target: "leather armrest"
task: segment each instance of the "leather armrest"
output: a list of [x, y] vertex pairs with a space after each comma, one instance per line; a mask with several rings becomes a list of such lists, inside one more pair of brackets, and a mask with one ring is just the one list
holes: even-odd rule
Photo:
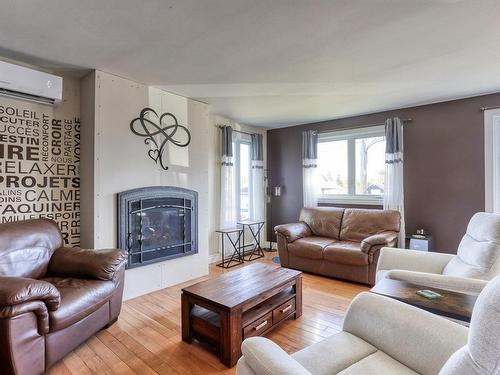
[[49, 315], [48, 311], [47, 306], [44, 302], [40, 301], [31, 301], [13, 305], [0, 307], [0, 319], [7, 319], [14, 318], [21, 315], [29, 313], [35, 313], [37, 320], [37, 330], [39, 335], [43, 335], [49, 332]]
[[287, 240], [290, 243], [298, 239], [306, 237], [313, 235], [310, 228], [306, 223], [302, 222], [298, 222], [294, 223], [279, 225], [274, 228], [275, 232], [282, 234]]
[[7, 307], [22, 304], [28, 302], [35, 301], [44, 302], [48, 310], [55, 311], [59, 306], [61, 297], [59, 292], [55, 286], [45, 281], [27, 278], [4, 276], [0, 276], [0, 307]]
[[396, 241], [398, 237], [398, 233], [394, 231], [384, 231], [368, 237], [362, 240], [361, 245], [361, 250], [365, 253], [369, 254], [372, 248], [378, 246], [388, 246]]
[[78, 277], [85, 277], [103, 280], [113, 280], [116, 272], [126, 261], [126, 257], [124, 253], [117, 249], [106, 249], [102, 250], [71, 248], [60, 248], [55, 251], [50, 260], [48, 268], [48, 273], [52, 275]]

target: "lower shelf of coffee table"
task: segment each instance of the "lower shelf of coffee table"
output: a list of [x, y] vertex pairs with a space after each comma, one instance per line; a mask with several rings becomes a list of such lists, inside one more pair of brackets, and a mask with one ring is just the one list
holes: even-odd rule
[[[268, 332], [281, 322], [294, 314], [296, 310], [296, 295], [293, 288], [290, 287], [262, 302], [243, 313], [242, 318], [242, 335], [243, 339], [254, 336], [262, 335]], [[221, 335], [220, 328], [220, 319], [218, 314], [202, 307], [195, 305], [191, 311], [191, 325], [194, 336], [214, 345], [219, 345]]]

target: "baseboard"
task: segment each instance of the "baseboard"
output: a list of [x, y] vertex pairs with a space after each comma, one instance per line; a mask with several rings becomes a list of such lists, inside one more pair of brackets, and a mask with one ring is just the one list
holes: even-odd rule
[[214, 253], [216, 254], [209, 255], [208, 259], [208, 263], [210, 264], [220, 262], [221, 256], [221, 254], [219, 253]]
[[[221, 261], [221, 254], [219, 251], [218, 253], [212, 254], [208, 256], [208, 263], [210, 264], [217, 263]], [[261, 245], [263, 249], [267, 249], [269, 244], [267, 241], [265, 243], [261, 243]], [[272, 249], [276, 251], [277, 251], [277, 243], [273, 242], [272, 245]], [[253, 244], [248, 244], [245, 246], [250, 246]]]

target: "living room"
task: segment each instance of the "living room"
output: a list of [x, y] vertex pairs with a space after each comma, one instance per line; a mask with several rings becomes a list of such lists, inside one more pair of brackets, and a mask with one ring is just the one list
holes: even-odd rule
[[0, 374], [213, 374], [265, 375], [303, 374], [492, 374], [499, 371], [500, 281], [500, 64], [499, 2], [495, 0], [326, 1], [158, 0], [140, 3], [129, 0], [20, 2], [4, 0], [0, 22]]

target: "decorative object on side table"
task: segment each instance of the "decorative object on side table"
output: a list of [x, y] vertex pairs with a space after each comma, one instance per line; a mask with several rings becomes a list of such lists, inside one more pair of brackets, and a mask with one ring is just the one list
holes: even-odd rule
[[[191, 134], [187, 128], [178, 124], [177, 118], [171, 113], [166, 112], [160, 115], [151, 108], [144, 108], [140, 113], [139, 117], [132, 120], [130, 124], [131, 131], [136, 135], [145, 138], [144, 143], [152, 148], [148, 151], [148, 156], [164, 170], [168, 170], [164, 156], [165, 147], [169, 141], [179, 147], [186, 147], [190, 144], [191, 138]], [[186, 139], [180, 140], [173, 137], [183, 132]]]
[[407, 237], [409, 247], [407, 248], [414, 250], [427, 251], [431, 251], [433, 248], [433, 239], [432, 235], [423, 229], [417, 229], [415, 234]]
[[243, 340], [250, 337], [264, 335], [289, 318], [299, 318], [302, 314], [302, 272], [260, 263], [256, 263], [231, 272], [226, 273], [216, 278], [200, 282], [182, 289], [182, 340], [191, 344], [193, 339], [208, 343], [216, 348], [223, 364], [229, 367], [233, 367], [241, 356], [241, 345]]

